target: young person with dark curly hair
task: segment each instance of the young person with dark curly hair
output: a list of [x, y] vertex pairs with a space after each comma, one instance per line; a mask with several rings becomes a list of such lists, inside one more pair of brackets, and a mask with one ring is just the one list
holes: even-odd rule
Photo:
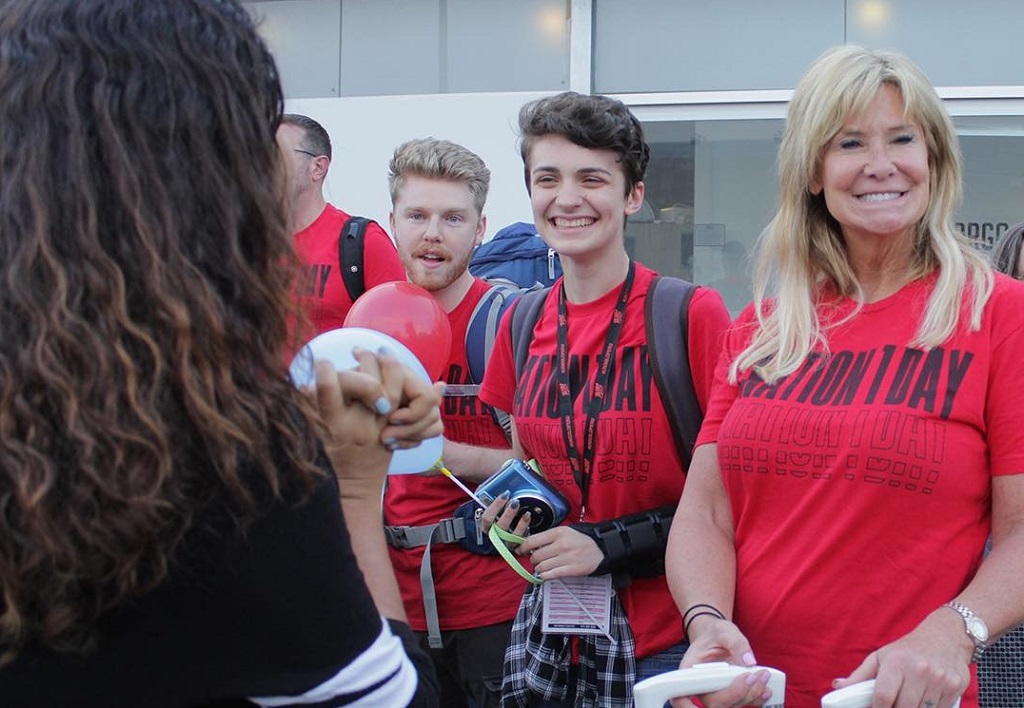
[[[517, 370], [510, 324], [517, 309], [504, 318], [482, 386], [480, 399], [513, 415], [513, 453], [536, 460], [547, 479], [568, 499], [571, 510], [566, 524], [532, 535], [517, 548], [544, 582], [531, 588], [520, 606], [505, 662], [503, 706], [631, 706], [634, 681], [677, 667], [685, 649], [682, 626], [665, 581], [663, 563], [668, 527], [686, 479], [688, 467], [655, 380], [648, 335], [648, 309], [657, 273], [627, 256], [624, 233], [626, 218], [641, 209], [649, 151], [640, 122], [619, 100], [567, 92], [528, 103], [520, 111], [519, 124], [525, 179], [538, 232], [560, 256], [565, 275], [545, 294], [521, 372]], [[687, 304], [685, 349], [698, 419], [707, 401], [720, 344], [729, 317], [721, 297], [709, 288], [697, 288]], [[559, 589], [559, 580], [589, 585], [578, 590], [601, 598], [611, 618], [608, 634], [541, 633], [544, 598]], [[510, 525], [516, 510], [509, 508], [498, 518], [502, 528]], [[483, 514], [485, 522], [494, 519], [500, 500]]]
[[275, 138], [283, 101], [275, 63], [236, 0], [11, 0], [0, 7], [0, 423], [0, 703], [19, 706], [374, 705], [437, 704], [433, 672], [408, 631], [384, 541], [378, 502], [391, 450], [440, 432], [439, 392], [384, 354], [358, 353], [359, 369], [339, 374], [319, 363], [316, 396], [307, 397], [290, 382], [284, 363], [297, 267], [285, 219], [286, 167]]

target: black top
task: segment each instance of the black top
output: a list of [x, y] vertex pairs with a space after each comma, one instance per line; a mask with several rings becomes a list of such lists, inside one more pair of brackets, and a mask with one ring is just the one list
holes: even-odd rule
[[[412, 705], [436, 705], [437, 689], [429, 661], [403, 623], [389, 623], [401, 641], [382, 622], [360, 572], [341, 513], [337, 483], [325, 459], [319, 461], [327, 474], [309, 499], [300, 503], [276, 502], [242, 534], [229, 524], [207, 524], [189, 538], [181, 561], [157, 589], [102, 616], [98, 629], [98, 650], [84, 657], [29, 647], [11, 664], [0, 669], [0, 704], [7, 706], [144, 707], [249, 705], [245, 697], [296, 696], [285, 705], [322, 706], [351, 705], [361, 698], [366, 705], [401, 706], [416, 695]], [[298, 698], [315, 688], [319, 692]]]

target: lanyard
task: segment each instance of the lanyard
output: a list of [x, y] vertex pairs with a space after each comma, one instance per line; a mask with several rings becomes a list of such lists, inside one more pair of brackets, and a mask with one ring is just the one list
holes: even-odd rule
[[564, 282], [558, 290], [557, 346], [556, 368], [560, 418], [564, 441], [574, 478], [581, 490], [582, 498], [580, 517], [582, 522], [586, 509], [587, 492], [596, 445], [597, 422], [604, 405], [618, 342], [635, 273], [635, 263], [630, 259], [627, 274], [608, 328], [590, 398], [585, 405], [586, 418], [584, 428], [582, 457], [576, 445], [573, 396], [570, 388], [568, 342], [568, 318]]

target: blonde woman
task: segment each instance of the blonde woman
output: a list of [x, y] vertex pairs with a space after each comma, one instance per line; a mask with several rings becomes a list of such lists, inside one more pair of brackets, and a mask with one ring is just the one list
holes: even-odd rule
[[[951, 217], [961, 194], [961, 167], [955, 128], [922, 71], [904, 56], [846, 45], [826, 52], [811, 66], [794, 93], [779, 154], [780, 208], [762, 237], [753, 303], [738, 319], [727, 337], [704, 427], [672, 530], [667, 557], [669, 582], [688, 627], [691, 646], [682, 665], [711, 660], [775, 666], [787, 674], [786, 708], [816, 708], [825, 692], [863, 680], [877, 679], [873, 706], [948, 708], [962, 693], [964, 707], [978, 705], [972, 665], [990, 640], [1024, 619], [1024, 439], [1020, 352], [1024, 350], [1024, 286], [993, 272], [960, 238]], [[765, 676], [752, 672], [706, 700], [708, 708], [760, 702], [766, 698]], [[982, 564], [985, 540], [991, 530], [995, 546]]]

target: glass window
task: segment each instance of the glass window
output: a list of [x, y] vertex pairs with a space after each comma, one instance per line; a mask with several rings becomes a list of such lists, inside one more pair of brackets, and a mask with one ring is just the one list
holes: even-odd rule
[[259, 30], [275, 56], [286, 97], [295, 98], [339, 96], [339, 38], [341, 11], [341, 0], [274, 0], [272, 1], [243, 3], [258, 23]]
[[404, 0], [375, 0], [371, 2], [347, 0], [342, 2], [341, 45], [341, 92], [344, 96], [443, 93], [444, 40], [446, 36], [441, 2], [436, 1], [411, 3]]
[[898, 50], [915, 59], [936, 86], [1001, 85], [1024, 85], [1024, 64], [1019, 57], [1019, 30], [1024, 24], [1024, 4], [1016, 0], [992, 0], [982, 3], [947, 0], [719, 0], [594, 0], [593, 75], [595, 90], [602, 93], [629, 93], [792, 88], [812, 60], [830, 46], [846, 43]]
[[774, 160], [783, 121], [777, 120], [649, 122], [644, 127], [653, 152], [645, 181], [647, 205], [627, 224], [627, 248], [637, 260], [649, 264], [665, 275], [674, 275], [717, 288], [734, 316], [750, 301], [750, 263], [749, 254], [761, 230], [771, 217], [775, 200]]
[[954, 119], [960, 139], [964, 162], [965, 184], [964, 202], [958, 212], [958, 226], [979, 249], [987, 251], [1002, 232], [1012, 225], [1024, 220], [1024, 116], [969, 116]]
[[556, 0], [519, 0], [513, 4], [504, 0], [434, 0], [410, 3], [406, 0], [344, 0], [342, 8], [342, 91], [344, 95], [374, 95], [424, 93], [453, 93], [487, 91], [556, 90], [568, 86], [568, 26], [564, 1]]
[[[651, 121], [644, 126], [653, 153], [645, 181], [647, 205], [627, 224], [627, 249], [637, 259], [664, 274], [683, 277], [718, 289], [734, 317], [751, 299], [751, 256], [756, 240], [774, 213], [776, 196], [775, 160], [784, 121], [780, 120]], [[1024, 220], [1024, 170], [1020, 156], [1024, 153], [1024, 116], [967, 117], [955, 118], [964, 156], [965, 198], [956, 218], [965, 234], [984, 251], [1010, 225]]]
[[558, 90], [568, 88], [569, 52], [567, 5], [562, 0], [374, 0], [271, 0], [244, 4], [261, 22], [261, 31], [277, 57], [287, 98]]
[[596, 92], [621, 93], [792, 88], [809, 63], [827, 47], [844, 42], [844, 0], [717, 0], [713, 2], [690, 0], [594, 0], [593, 43], [593, 78]]
[[1024, 85], [1024, 65], [1019, 56], [1020, 29], [1024, 24], [1024, 4], [1016, 0], [992, 0], [982, 3], [972, 3], [959, 0], [850, 0], [847, 10], [847, 42], [877, 48], [898, 49], [918, 63], [935, 86], [998, 85]]
[[569, 60], [569, 29], [566, 0], [447, 0], [447, 84], [444, 90], [450, 92], [563, 90], [568, 88]]

